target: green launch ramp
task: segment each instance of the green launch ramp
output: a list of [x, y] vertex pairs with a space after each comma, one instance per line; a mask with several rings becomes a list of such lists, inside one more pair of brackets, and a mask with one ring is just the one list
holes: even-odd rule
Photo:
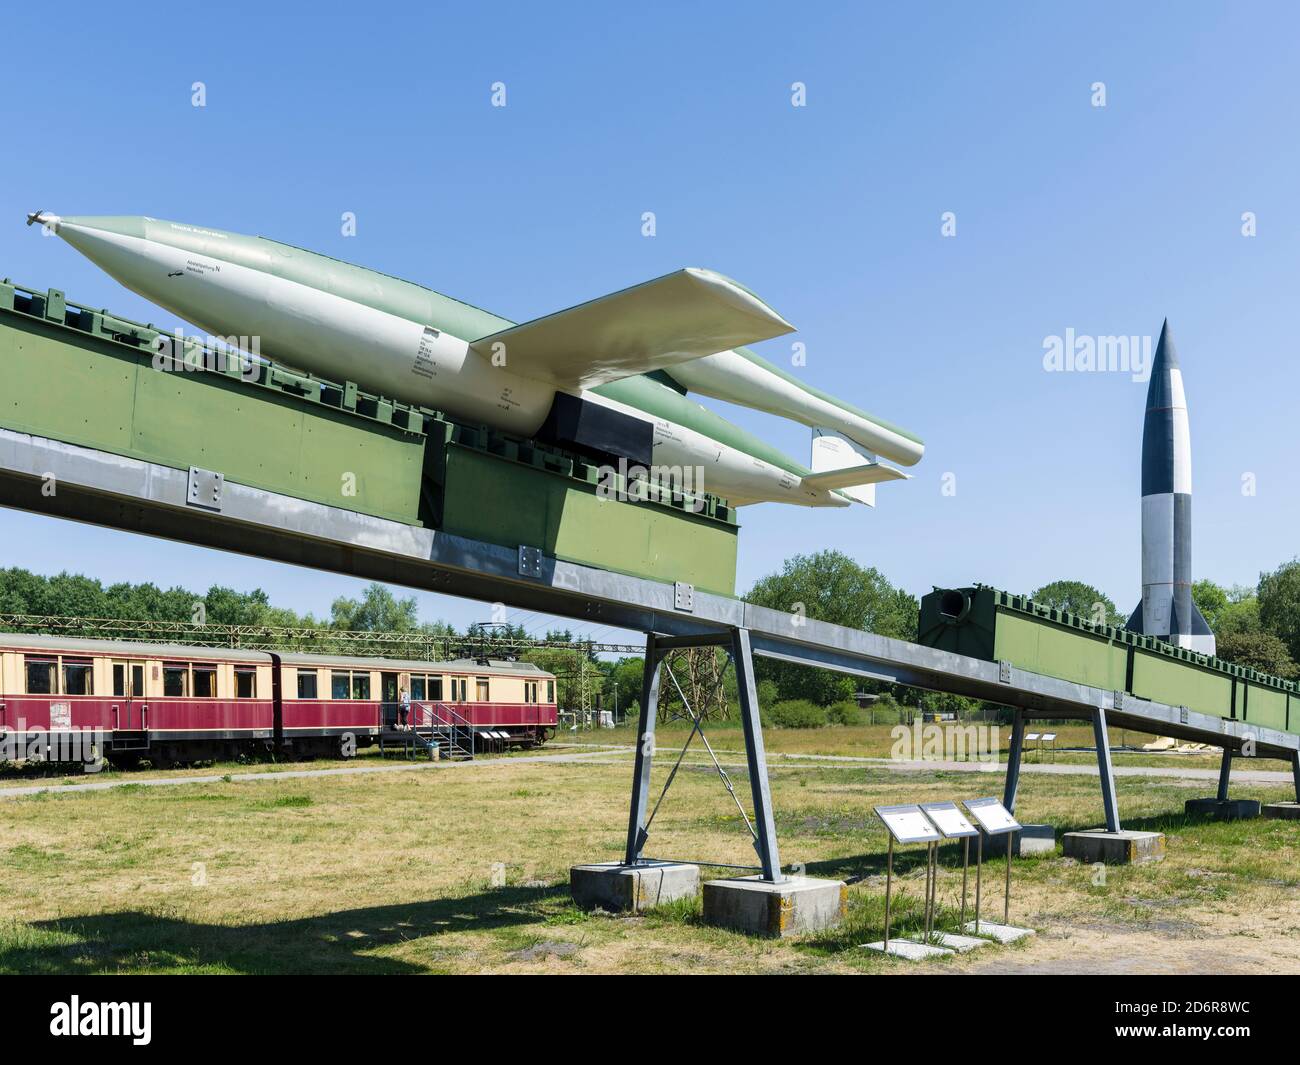
[[152, 327], [70, 303], [59, 290], [38, 291], [0, 281], [0, 427], [186, 471], [195, 466], [221, 474], [228, 482], [418, 527], [428, 527], [506, 547], [534, 547], [548, 556], [727, 595], [734, 593], [737, 527], [734, 510], [715, 498], [650, 489], [644, 499], [630, 498], [622, 481], [601, 486], [598, 468], [560, 451], [368, 393], [350, 382], [331, 382], [265, 362], [244, 373], [238, 359], [219, 360], [214, 350], [189, 341], [175, 356], [156, 354], [157, 344], [175, 342]]
[[1005, 662], [1020, 669], [1175, 706], [1201, 714], [1283, 732], [1300, 733], [1300, 684], [1170, 644], [1161, 639], [1106, 625], [989, 587], [975, 586], [956, 589], [936, 589], [921, 600], [918, 643], [988, 661]]

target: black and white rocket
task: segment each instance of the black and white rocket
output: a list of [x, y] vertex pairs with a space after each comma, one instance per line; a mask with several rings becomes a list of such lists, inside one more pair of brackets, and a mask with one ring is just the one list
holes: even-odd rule
[[1181, 369], [1166, 319], [1154, 355], [1147, 396], [1142, 449], [1142, 600], [1127, 623], [1129, 630], [1161, 638], [1180, 647], [1211, 655], [1215, 653], [1215, 638], [1191, 597], [1191, 502], [1192, 480], [1189, 420]]

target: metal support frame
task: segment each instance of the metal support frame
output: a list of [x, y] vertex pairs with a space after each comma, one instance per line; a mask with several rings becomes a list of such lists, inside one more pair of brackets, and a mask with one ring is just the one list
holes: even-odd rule
[[1106, 711], [1099, 707], [1094, 710], [1093, 725], [1103, 803], [1105, 812], [1106, 830], [1113, 833], [1121, 831], [1115, 788], [1112, 762], [1107, 729]]
[[[521, 573], [519, 550], [266, 491], [227, 480], [222, 487], [220, 512], [190, 505], [187, 472], [125, 456], [0, 428], [0, 504], [37, 513], [379, 581], [645, 633], [648, 653], [627, 851], [630, 860], [640, 856], [658, 693], [656, 672], [664, 648], [707, 644], [733, 647], [740, 685], [762, 873], [773, 880], [780, 875], [752, 673], [752, 655], [837, 671], [846, 675], [972, 697], [1018, 708], [1024, 717], [1093, 720], [1109, 831], [1120, 830], [1105, 722], [1197, 742], [1237, 745], [1251, 734], [1262, 756], [1290, 759], [1300, 802], [1300, 735], [1022, 670], [1009, 663], [983, 660], [757, 606], [732, 597], [695, 590], [686, 609], [674, 585], [541, 555]], [[59, 493], [51, 497], [40, 489], [51, 474], [58, 479]]]
[[625, 858], [625, 864], [632, 865], [639, 860], [646, 836], [645, 824], [650, 778], [652, 767], [659, 696], [659, 652], [655, 635], [649, 633], [646, 640], [641, 702]]
[[748, 630], [736, 628], [728, 634], [715, 634], [698, 637], [659, 637], [652, 633], [647, 636], [640, 715], [634, 766], [628, 830], [624, 861], [628, 866], [642, 862], [649, 829], [659, 804], [647, 816], [650, 781], [656, 742], [655, 731], [663, 672], [669, 672], [663, 661], [674, 650], [705, 646], [729, 646], [736, 674], [754, 814], [752, 823], [712, 750], [698, 720], [673, 676], [669, 677], [695, 723], [660, 796], [660, 803], [672, 782], [692, 739], [698, 731], [729, 793], [735, 801], [753, 837], [760, 864], [761, 880], [779, 884], [784, 878], [781, 874], [751, 649]]
[[1234, 753], [1231, 747], [1225, 746], [1222, 752], [1222, 757], [1218, 782], [1217, 797], [1218, 801], [1223, 802], [1228, 801], [1230, 776]]
[[750, 633], [746, 628], [732, 629], [732, 652], [737, 681], [752, 796], [755, 814], [756, 842], [764, 880], [775, 884], [782, 881], [763, 738], [754, 672]]
[[1025, 725], [1025, 712], [1020, 709], [1015, 709], [1013, 715], [1011, 743], [1009, 748], [1006, 769], [1003, 804], [1008, 812], [1014, 813], [1023, 752]]

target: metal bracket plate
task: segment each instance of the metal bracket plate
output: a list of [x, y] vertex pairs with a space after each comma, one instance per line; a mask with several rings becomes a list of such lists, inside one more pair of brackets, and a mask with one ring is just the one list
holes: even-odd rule
[[543, 552], [537, 548], [520, 545], [518, 549], [518, 571], [520, 575], [537, 578], [542, 576]]
[[999, 681], [1008, 685], [1012, 681], [1011, 673], [1012, 667], [1010, 662], [1006, 660], [999, 660], [998, 664], [999, 670]]
[[187, 501], [189, 505], [216, 512], [220, 512], [222, 508], [222, 497], [224, 485], [224, 476], [220, 473], [190, 466], [188, 478]]
[[675, 600], [675, 609], [680, 611], [689, 612], [694, 610], [694, 587], [691, 583], [675, 582], [674, 586]]

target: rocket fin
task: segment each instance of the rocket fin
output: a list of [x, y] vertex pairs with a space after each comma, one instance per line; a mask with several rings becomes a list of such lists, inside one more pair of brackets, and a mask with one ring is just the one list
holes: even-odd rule
[[879, 462], [876, 457], [860, 445], [832, 430], [814, 427], [810, 463], [811, 473], [802, 478], [802, 484], [809, 487], [835, 491], [855, 501], [871, 506], [875, 506], [875, 484], [894, 480], [909, 479], [908, 475], [897, 469]]
[[563, 389], [585, 390], [626, 377], [663, 369], [726, 349], [792, 332], [794, 327], [745, 287], [711, 270], [688, 268], [477, 339], [469, 346], [481, 356], [516, 373]]
[[1143, 604], [1140, 600], [1127, 622], [1125, 628], [1129, 631], [1140, 633], [1144, 632]]

